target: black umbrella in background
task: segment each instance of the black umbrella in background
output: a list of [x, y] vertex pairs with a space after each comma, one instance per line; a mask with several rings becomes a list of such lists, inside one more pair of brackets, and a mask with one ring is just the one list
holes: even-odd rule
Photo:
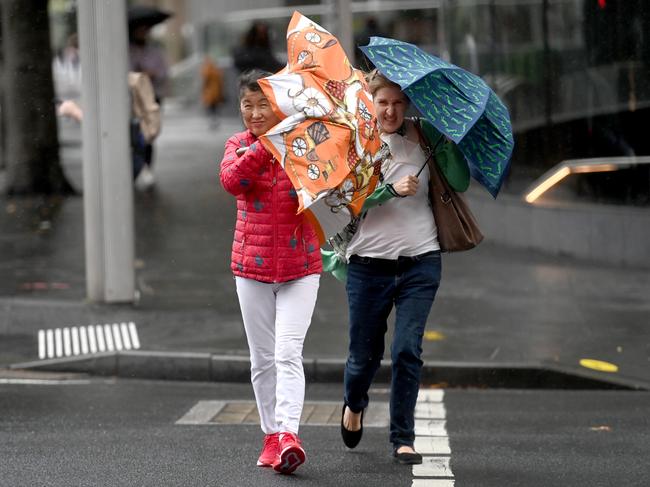
[[128, 24], [130, 30], [141, 26], [152, 27], [157, 24], [163, 22], [173, 15], [171, 13], [155, 7], [140, 5], [129, 7], [128, 12]]

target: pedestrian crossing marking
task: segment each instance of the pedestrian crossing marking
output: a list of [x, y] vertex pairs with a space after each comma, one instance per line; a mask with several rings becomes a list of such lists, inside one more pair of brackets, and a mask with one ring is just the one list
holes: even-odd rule
[[416, 477], [453, 477], [450, 465], [450, 457], [446, 456], [445, 457], [431, 456], [424, 456], [422, 464], [413, 466], [413, 475]]
[[451, 450], [449, 444], [448, 437], [444, 436], [439, 437], [431, 436], [428, 437], [424, 436], [416, 436], [414, 446], [415, 450], [423, 455], [451, 455]]
[[447, 436], [446, 427], [446, 421], [443, 419], [415, 419], [415, 434], [423, 436]]
[[110, 324], [82, 326], [78, 327], [67, 327], [51, 329], [42, 329], [38, 331], [38, 353], [39, 359], [48, 359], [77, 356], [106, 352], [139, 349], [140, 343], [136, 325], [132, 322], [122, 322]]
[[445, 408], [443, 403], [435, 403], [419, 402], [419, 400], [416, 404], [415, 413], [415, 419], [423, 419], [427, 418], [434, 419], [443, 419], [446, 417], [446, 413]]
[[455, 483], [454, 479], [414, 479], [411, 487], [454, 487]]
[[414, 449], [423, 455], [422, 465], [413, 465], [412, 470], [413, 479], [412, 487], [454, 487], [453, 473], [450, 466], [451, 452], [448, 435], [446, 428], [446, 409], [444, 403], [444, 390], [436, 389], [419, 390], [415, 411], [415, 440]]
[[440, 389], [421, 389], [418, 394], [418, 398], [417, 403], [431, 402], [442, 402], [444, 395], [444, 390]]
[[[256, 403], [252, 401], [216, 401], [204, 400], [197, 403], [180, 419], [175, 423], [181, 425], [222, 425], [235, 424], [256, 425], [260, 424]], [[300, 424], [307, 426], [340, 426], [342, 403], [330, 401], [305, 401], [302, 412]], [[387, 427], [389, 423], [389, 410], [387, 402], [374, 402], [369, 405], [364, 414], [364, 427]]]

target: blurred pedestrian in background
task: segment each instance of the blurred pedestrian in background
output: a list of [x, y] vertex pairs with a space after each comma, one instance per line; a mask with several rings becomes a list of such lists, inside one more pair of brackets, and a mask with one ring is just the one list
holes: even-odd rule
[[219, 172], [222, 186], [237, 198], [237, 214], [231, 263], [250, 353], [252, 382], [262, 429], [265, 434], [263, 448], [257, 462], [257, 466], [268, 467], [285, 474], [293, 472], [307, 457], [297, 434], [304, 401], [305, 382], [302, 358], [303, 343], [310, 324], [317, 296], [322, 265], [316, 232], [303, 214], [297, 214], [298, 202], [295, 190], [285, 171], [257, 139], [280, 121], [256, 81], [272, 73], [255, 70], [243, 74], [239, 80], [240, 111], [246, 130], [229, 138], [225, 145], [225, 152]]
[[136, 181], [140, 173], [146, 166], [147, 146], [151, 146], [161, 131], [161, 119], [160, 106], [156, 99], [153, 85], [146, 73], [129, 72], [128, 76], [131, 104], [130, 133], [131, 146], [133, 154], [134, 177]]
[[[164, 54], [161, 46], [151, 40], [149, 35], [153, 26], [164, 21], [169, 18], [171, 14], [154, 7], [138, 5], [129, 8], [128, 15], [129, 52], [130, 71], [145, 73], [152, 83], [156, 101], [161, 109], [167, 91], [168, 69]], [[154, 159], [154, 153], [153, 144], [147, 142], [145, 146], [144, 159], [144, 166], [136, 182], [136, 186], [142, 189], [150, 188], [155, 182], [152, 170]]]
[[55, 94], [58, 100], [78, 100], [81, 96], [81, 66], [79, 52], [78, 35], [74, 32], [68, 38], [64, 47], [54, 58], [52, 66]]
[[[161, 122], [160, 108], [155, 99], [153, 87], [147, 75], [143, 73], [128, 72], [128, 83], [130, 99], [130, 118], [129, 123], [130, 145], [134, 180], [144, 168], [146, 153], [146, 145], [152, 143], [160, 132]], [[57, 108], [57, 115], [69, 117], [79, 122], [83, 121], [83, 111], [81, 106], [73, 99], [62, 101]]]
[[205, 55], [201, 68], [202, 87], [201, 94], [202, 103], [210, 121], [210, 125], [214, 130], [218, 125], [218, 107], [224, 100], [223, 72], [214, 62], [209, 55]]
[[372, 64], [358, 46], [364, 46], [369, 44], [370, 38], [374, 36], [379, 36], [384, 37], [385, 35], [379, 26], [379, 24], [376, 18], [371, 16], [372, 17], [367, 17], [364, 25], [364, 29], [355, 37], [355, 46], [357, 46], [354, 53], [355, 57], [355, 65], [360, 69], [366, 71], [370, 71], [374, 68]]
[[282, 63], [276, 58], [272, 51], [268, 26], [265, 22], [255, 21], [250, 27], [243, 38], [241, 44], [233, 50], [233, 54], [234, 64], [241, 74], [255, 68], [274, 73], [283, 67]]

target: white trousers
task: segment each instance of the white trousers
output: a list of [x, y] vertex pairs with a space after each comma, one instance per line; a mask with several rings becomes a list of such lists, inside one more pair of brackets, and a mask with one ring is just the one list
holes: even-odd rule
[[286, 431], [297, 434], [304, 401], [305, 380], [302, 359], [303, 343], [311, 321], [316, 301], [320, 277], [318, 273], [283, 283], [266, 283], [235, 276], [236, 286], [250, 353], [252, 385], [256, 399], [262, 429], [265, 434]]

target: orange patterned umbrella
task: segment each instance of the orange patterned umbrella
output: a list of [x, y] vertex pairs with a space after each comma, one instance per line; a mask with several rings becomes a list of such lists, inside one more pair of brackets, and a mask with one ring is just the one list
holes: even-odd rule
[[352, 67], [339, 42], [333, 35], [300, 13], [295, 12], [287, 29], [288, 62], [286, 67], [278, 73], [259, 81], [260, 86], [271, 103], [274, 111], [283, 120], [259, 139], [283, 166], [295, 188], [299, 198], [299, 211], [305, 211], [315, 225], [322, 243], [328, 238], [341, 230], [359, 214], [364, 200], [374, 189], [377, 182], [381, 148], [375, 112], [363, 73]]

